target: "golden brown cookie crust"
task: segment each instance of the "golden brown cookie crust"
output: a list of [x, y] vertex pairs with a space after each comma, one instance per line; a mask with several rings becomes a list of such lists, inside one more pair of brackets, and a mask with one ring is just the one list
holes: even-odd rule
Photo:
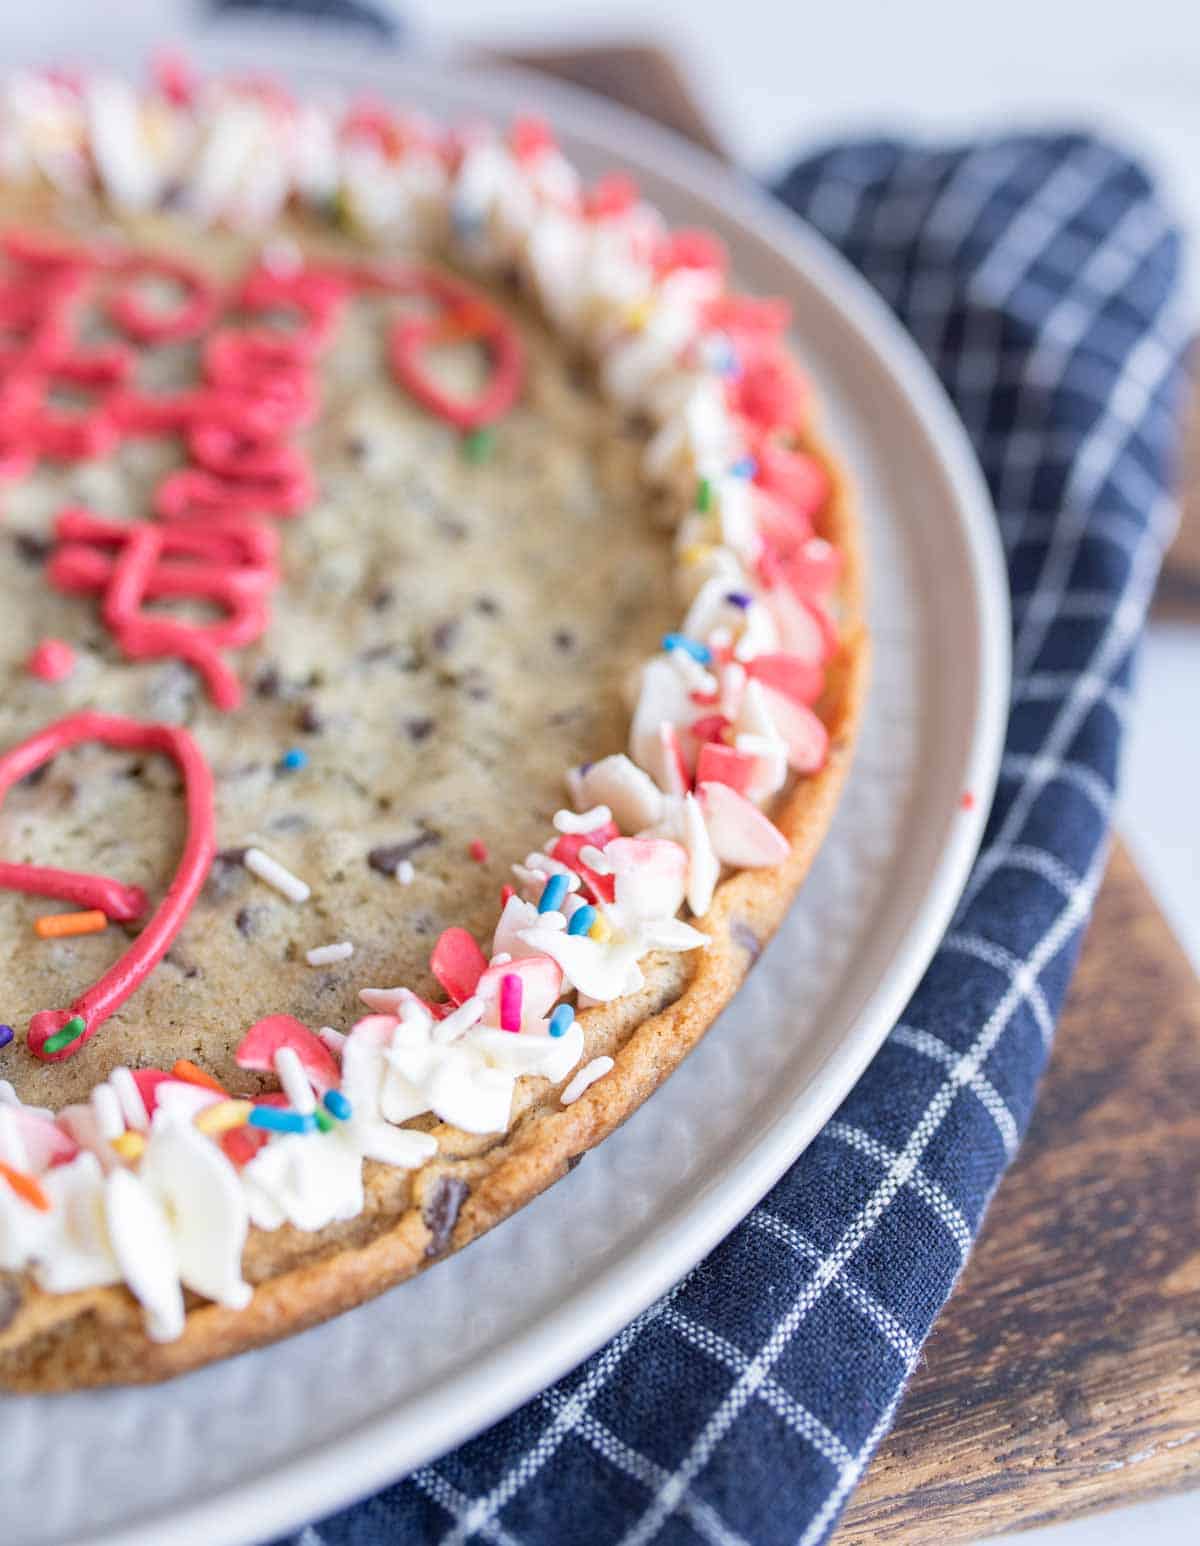
[[829, 472], [832, 493], [816, 525], [845, 557], [839, 596], [841, 645], [818, 710], [831, 735], [828, 761], [819, 773], [796, 782], [772, 816], [792, 847], [788, 859], [778, 868], [742, 871], [720, 884], [708, 914], [696, 924], [712, 937], [709, 946], [690, 955], [657, 955], [644, 964], [646, 981], [639, 993], [580, 1013], [588, 1059], [607, 1053], [614, 1068], [568, 1108], [545, 1080], [523, 1079], [509, 1133], [483, 1140], [438, 1125], [439, 1154], [421, 1170], [406, 1172], [366, 1163], [366, 1208], [358, 1218], [309, 1235], [287, 1225], [274, 1232], [251, 1230], [243, 1266], [255, 1292], [249, 1307], [237, 1312], [191, 1298], [184, 1334], [172, 1343], [154, 1343], [144, 1334], [141, 1308], [123, 1286], [55, 1296], [39, 1289], [28, 1274], [0, 1273], [0, 1387], [15, 1391], [53, 1391], [110, 1384], [155, 1381], [284, 1337], [353, 1307], [460, 1249], [531, 1200], [633, 1113], [694, 1047], [729, 1001], [796, 895], [829, 827], [853, 752], [868, 678], [869, 648], [864, 622], [862, 538], [854, 505], [839, 466], [818, 438], [809, 447]]

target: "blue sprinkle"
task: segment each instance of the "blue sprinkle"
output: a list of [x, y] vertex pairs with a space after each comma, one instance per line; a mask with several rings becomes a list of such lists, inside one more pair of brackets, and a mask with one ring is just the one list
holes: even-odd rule
[[0, 1025], [0, 1047], [4, 1047], [13, 1041], [14, 1037], [14, 1032], [12, 1027], [6, 1024]]
[[467, 243], [477, 241], [482, 232], [485, 224], [483, 212], [460, 201], [456, 201], [451, 210], [451, 221], [455, 235], [461, 240]]
[[725, 595], [724, 600], [729, 603], [741, 609], [747, 609], [751, 604], [753, 599], [748, 593], [734, 592], [730, 592]]
[[667, 651], [682, 650], [702, 665], [709, 665], [712, 660], [711, 650], [706, 646], [677, 633], [669, 633], [663, 636], [662, 643], [663, 649]]
[[589, 761], [579, 766], [578, 771], [581, 776], [586, 776], [594, 765], [594, 762]]
[[568, 1004], [561, 1004], [554, 1011], [550, 1019], [549, 1028], [549, 1036], [557, 1038], [563, 1036], [573, 1023], [575, 1016], [575, 1010]]
[[307, 752], [299, 748], [291, 748], [280, 759], [279, 765], [282, 770], [290, 772], [300, 770], [307, 766], [309, 760]]
[[323, 1103], [330, 1113], [340, 1121], [348, 1121], [353, 1113], [353, 1108], [351, 1103], [345, 1095], [338, 1089], [329, 1089], [323, 1097]]
[[596, 919], [597, 913], [595, 908], [588, 904], [584, 904], [573, 913], [568, 923], [567, 934], [577, 936], [586, 934]]
[[316, 1130], [317, 1124], [315, 1116], [311, 1114], [305, 1115], [292, 1110], [267, 1106], [255, 1106], [248, 1117], [248, 1125], [269, 1131], [286, 1134], [308, 1133]]
[[538, 903], [537, 910], [540, 915], [558, 909], [567, 894], [568, 886], [568, 878], [559, 872], [550, 876], [546, 883]]
[[728, 378], [736, 378], [741, 372], [740, 358], [732, 344], [726, 336], [719, 334], [713, 345], [714, 367], [719, 373]]
[[744, 456], [737, 461], [730, 467], [730, 474], [735, 477], [750, 480], [756, 475], [758, 469], [756, 460], [750, 456]]

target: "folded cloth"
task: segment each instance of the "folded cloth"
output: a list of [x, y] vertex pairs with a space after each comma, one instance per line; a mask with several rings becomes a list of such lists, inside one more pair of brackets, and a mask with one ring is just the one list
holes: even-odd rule
[[1019, 1143], [1102, 870], [1135, 651], [1173, 513], [1169, 492], [1185, 332], [1179, 302], [1179, 242], [1142, 171], [1117, 150], [1084, 135], [1024, 135], [941, 152], [884, 141], [846, 145], [802, 161], [776, 191], [835, 243], [881, 292], [924, 349], [956, 403], [980, 457], [998, 512], [1013, 593], [1015, 682], [1001, 777], [984, 844], [950, 931], [896, 1028], [840, 1112], [771, 1193], [708, 1259], [594, 1357], [505, 1421], [376, 1497], [290, 1539], [303, 1546], [378, 1546], [397, 1541], [549, 1546], [817, 1542], [824, 1539], [891, 1420], [924, 1338], [962, 1268], [990, 1196]]

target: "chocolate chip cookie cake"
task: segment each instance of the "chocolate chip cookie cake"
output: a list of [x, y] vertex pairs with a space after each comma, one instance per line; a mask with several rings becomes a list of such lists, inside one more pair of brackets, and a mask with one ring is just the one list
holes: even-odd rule
[[586, 185], [533, 116], [501, 128], [439, 126], [375, 101], [312, 105], [263, 78], [200, 79], [172, 58], [143, 90], [111, 78], [24, 74], [0, 98], [0, 922], [0, 1388], [41, 1390], [158, 1379], [289, 1333], [357, 1304], [468, 1243], [552, 1183], [654, 1091], [722, 1010], [795, 895], [828, 826], [850, 759], [867, 669], [856, 520], [788, 341], [787, 305], [737, 293], [720, 242], [701, 231], [673, 231], [621, 173]]

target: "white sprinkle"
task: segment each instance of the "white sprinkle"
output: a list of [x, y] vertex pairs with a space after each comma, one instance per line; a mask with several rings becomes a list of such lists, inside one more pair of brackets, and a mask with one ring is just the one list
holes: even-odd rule
[[456, 1039], [470, 1029], [482, 1019], [485, 1012], [485, 1003], [481, 997], [474, 995], [467, 999], [451, 1013], [433, 1026], [432, 1039], [437, 1043], [446, 1043]]
[[510, 952], [499, 952], [491, 958], [490, 965], [495, 966], [508, 964], [513, 960]]
[[125, 1121], [116, 1091], [106, 1081], [96, 1085], [92, 1090], [90, 1100], [99, 1134], [106, 1141], [110, 1142], [120, 1137], [125, 1131]]
[[583, 845], [579, 851], [580, 861], [597, 874], [606, 875], [613, 873], [612, 867], [602, 851], [593, 845]]
[[146, 1132], [150, 1125], [149, 1114], [137, 1083], [128, 1067], [116, 1066], [109, 1075], [109, 1081], [118, 1099], [126, 1126], [135, 1131]]
[[561, 874], [566, 878], [568, 893], [578, 891], [582, 882], [578, 874], [560, 861], [543, 854], [536, 853], [528, 855], [524, 865], [512, 864], [511, 871], [520, 886], [527, 887], [535, 894], [532, 899], [536, 900], [549, 877], [555, 874]]
[[567, 918], [563, 912], [553, 909], [538, 915], [537, 924], [538, 928], [546, 928], [556, 930], [566, 928]]
[[316, 1033], [318, 1038], [333, 1055], [339, 1059], [346, 1039], [346, 1035], [329, 1026], [322, 1026]]
[[560, 1095], [562, 1106], [568, 1106], [578, 1100], [590, 1086], [609, 1072], [614, 1066], [613, 1058], [606, 1056], [602, 1056], [592, 1060], [576, 1074]]
[[306, 959], [311, 966], [320, 966], [335, 963], [349, 958], [354, 952], [354, 945], [350, 942], [341, 942], [313, 948], [306, 951]]
[[415, 877], [415, 869], [413, 864], [410, 860], [404, 859], [399, 862], [395, 871], [395, 877], [399, 884], [406, 886], [411, 885]]
[[291, 1106], [301, 1115], [310, 1115], [317, 1109], [313, 1090], [300, 1058], [294, 1048], [285, 1046], [277, 1049], [273, 1060], [276, 1073]]
[[247, 869], [292, 901], [299, 903], [306, 901], [311, 893], [311, 888], [277, 861], [255, 846], [246, 850], [243, 863]]
[[370, 1008], [379, 1012], [396, 1014], [412, 993], [406, 988], [398, 987], [396, 988], [364, 988], [359, 991], [359, 999]]
[[569, 834], [583, 834], [594, 830], [612, 820], [611, 809], [605, 805], [598, 805], [582, 813], [576, 813], [562, 808], [553, 816], [553, 824], [560, 833]]
[[[575, 874], [565, 863], [542, 852], [534, 852], [527, 855], [524, 861], [524, 866], [527, 870], [539, 873], [545, 876], [561, 873], [570, 877]], [[578, 876], [574, 877], [578, 884]]]

